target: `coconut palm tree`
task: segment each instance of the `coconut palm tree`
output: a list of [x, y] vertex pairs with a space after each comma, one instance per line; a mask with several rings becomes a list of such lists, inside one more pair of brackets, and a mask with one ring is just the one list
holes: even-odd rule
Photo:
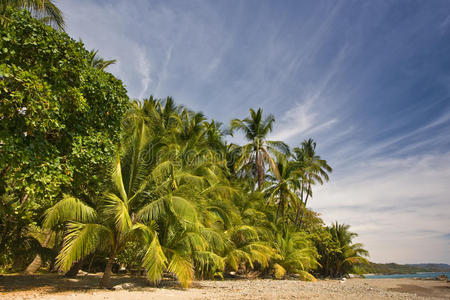
[[277, 204], [277, 210], [274, 222], [276, 225], [279, 216], [281, 215], [283, 221], [286, 221], [286, 211], [289, 207], [296, 208], [300, 199], [296, 192], [299, 184], [298, 177], [298, 170], [296, 164], [290, 161], [284, 156], [278, 156], [276, 166], [279, 173], [279, 177], [270, 176], [271, 185], [264, 190], [268, 198], [268, 203]]
[[[150, 222], [146, 224], [137, 221], [133, 214], [133, 199], [137, 197], [137, 193], [127, 193], [119, 156], [115, 161], [114, 171], [112, 173], [113, 191], [109, 192], [100, 200], [96, 209], [89, 206], [74, 198], [69, 197], [56, 204], [49, 213], [48, 220], [54, 220], [62, 216], [73, 221], [68, 222], [63, 248], [57, 258], [57, 265], [61, 270], [66, 271], [71, 267], [73, 263], [98, 250], [102, 250], [108, 253], [108, 258], [101, 284], [104, 287], [108, 287], [110, 279], [112, 266], [118, 253], [126, 244], [126, 242], [133, 238], [139, 238], [143, 245], [149, 247], [157, 247], [156, 243], [152, 242], [156, 239], [155, 223]], [[71, 210], [78, 212], [71, 216], [69, 212]], [[55, 221], [46, 221], [50, 225]], [[81, 218], [86, 215], [88, 218]], [[77, 206], [77, 210], [73, 209]]]
[[[301, 147], [294, 148], [294, 159], [300, 171], [299, 175], [301, 182], [300, 196], [303, 202], [302, 205], [298, 205], [295, 223], [301, 226], [301, 218], [299, 218], [302, 209], [306, 209], [308, 198], [310, 195], [312, 198], [312, 190], [311, 186], [317, 182], [321, 184], [329, 180], [329, 175], [327, 174], [332, 172], [332, 167], [328, 165], [327, 161], [322, 159], [319, 155], [316, 154], [316, 143], [313, 139], [303, 140]], [[303, 195], [306, 195], [304, 201], [303, 199]]]
[[2, 0], [0, 3], [0, 16], [2, 21], [7, 20], [7, 16], [5, 15], [7, 7], [11, 7], [17, 9], [26, 9], [30, 11], [33, 16], [45, 23], [49, 25], [53, 25], [60, 30], [64, 30], [65, 25], [63, 15], [60, 9], [56, 6], [52, 0]]
[[268, 141], [267, 138], [268, 134], [272, 131], [272, 127], [275, 120], [272, 114], [264, 118], [261, 107], [256, 112], [252, 109], [250, 109], [250, 117], [243, 119], [244, 120], [236, 119], [232, 120], [230, 124], [230, 132], [232, 135], [234, 131], [239, 131], [243, 132], [246, 138], [250, 143], [241, 147], [241, 156], [236, 162], [241, 172], [246, 173], [252, 172], [258, 184], [258, 189], [261, 189], [264, 181], [265, 171], [265, 163], [268, 163], [271, 170], [278, 178], [278, 171], [275, 163], [271, 155], [278, 153], [289, 153], [289, 148], [284, 142], [278, 141]]

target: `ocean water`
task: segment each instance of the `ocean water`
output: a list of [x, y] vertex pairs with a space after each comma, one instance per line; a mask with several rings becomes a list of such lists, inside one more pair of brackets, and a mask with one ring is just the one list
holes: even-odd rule
[[424, 272], [422, 273], [406, 274], [402, 274], [382, 275], [365, 275], [365, 278], [372, 279], [393, 278], [434, 278], [441, 275], [446, 275], [450, 280], [450, 272]]

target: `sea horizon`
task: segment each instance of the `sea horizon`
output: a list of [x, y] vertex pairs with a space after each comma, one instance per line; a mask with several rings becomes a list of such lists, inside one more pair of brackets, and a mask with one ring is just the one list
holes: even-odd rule
[[380, 279], [387, 278], [385, 279], [391, 278], [389, 279], [398, 278], [435, 278], [435, 277], [444, 275], [448, 277], [450, 277], [450, 272], [420, 272], [416, 273], [398, 274], [375, 274], [365, 275], [364, 277], [368, 279]]

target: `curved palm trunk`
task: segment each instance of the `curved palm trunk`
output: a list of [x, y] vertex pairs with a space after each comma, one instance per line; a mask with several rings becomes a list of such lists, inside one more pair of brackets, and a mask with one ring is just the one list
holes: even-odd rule
[[[40, 255], [38, 253], [33, 260], [28, 266], [24, 272], [27, 275], [35, 273], [40, 267], [42, 263], [42, 260]], [[42, 243], [42, 247], [47, 247], [47, 246], [50, 241], [52, 233], [52, 231], [50, 231], [47, 235], [45, 240], [43, 244]]]
[[108, 288], [110, 287], [110, 281], [113, 263], [114, 263], [115, 255], [116, 251], [113, 251], [107, 262], [103, 276], [100, 283], [101, 287]]

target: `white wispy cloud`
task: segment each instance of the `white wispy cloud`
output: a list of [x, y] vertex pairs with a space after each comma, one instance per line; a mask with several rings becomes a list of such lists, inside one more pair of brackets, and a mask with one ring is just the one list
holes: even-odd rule
[[137, 71], [140, 76], [141, 90], [139, 94], [138, 98], [141, 99], [144, 97], [149, 96], [147, 93], [148, 93], [148, 89], [151, 83], [151, 78], [150, 76], [151, 68], [149, 60], [148, 60], [146, 51], [141, 47], [136, 45], [135, 49], [136, 61], [136, 67], [135, 67]]
[[[365, 244], [370, 251], [373, 260], [382, 262], [393, 261], [407, 263], [418, 261], [424, 261], [424, 251], [436, 261], [450, 261], [450, 255], [449, 251], [450, 240], [441, 238], [450, 232], [450, 220], [447, 215], [450, 210], [450, 198], [448, 187], [450, 180], [450, 152], [445, 154], [423, 155], [392, 159], [377, 159], [366, 161], [362, 161], [352, 166], [352, 170], [345, 174], [331, 175], [331, 182], [317, 189], [311, 201], [312, 208], [322, 213], [322, 217], [329, 223], [337, 220], [351, 225], [353, 230], [359, 233], [359, 240]], [[427, 249], [421, 248], [427, 244]]]
[[310, 100], [306, 101], [306, 102], [299, 104], [285, 113], [278, 121], [276, 131], [269, 137], [274, 140], [279, 140], [288, 141], [295, 137], [300, 135], [305, 136], [309, 136], [312, 134], [325, 129], [336, 123], [339, 120], [334, 119], [323, 121], [320, 120], [318, 112], [314, 112], [314, 102]]

